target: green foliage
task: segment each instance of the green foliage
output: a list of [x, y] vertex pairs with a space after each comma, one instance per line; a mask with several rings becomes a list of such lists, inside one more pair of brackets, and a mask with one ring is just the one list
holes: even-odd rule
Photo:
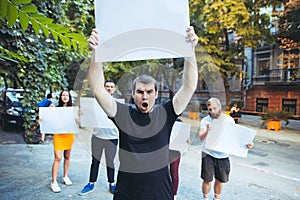
[[[24, 95], [24, 99], [22, 103], [24, 107], [24, 126], [27, 130], [37, 123], [32, 118], [37, 115], [37, 108], [36, 103], [44, 97], [46, 90], [55, 91], [65, 88], [72, 89], [72, 85], [78, 69], [81, 61], [88, 50], [87, 46], [86, 37], [81, 34], [82, 30], [76, 28], [77, 24], [68, 18], [65, 11], [68, 7], [63, 1], [57, 0], [42, 1], [34, 0], [30, 1], [22, 0], [16, 0], [12, 1], [4, 0], [0, 0], [0, 14], [2, 23], [0, 27], [0, 64], [1, 62], [0, 74], [3, 78], [5, 87], [23, 88], [27, 91]], [[90, 22], [82, 20], [80, 23], [86, 24], [86, 27], [91, 26]], [[92, 4], [86, 4], [85, 9], [92, 10]], [[80, 19], [80, 11], [76, 14]], [[35, 110], [35, 113], [28, 112]]]
[[12, 28], [12, 27], [18, 20], [21, 25], [22, 31], [26, 31], [30, 24], [36, 35], [41, 34], [39, 33], [44, 33], [47, 38], [51, 32], [53, 37], [57, 42], [60, 40], [64, 46], [68, 47], [70, 50], [72, 46], [74, 50], [79, 50], [83, 52], [87, 50], [87, 40], [82, 34], [72, 33], [70, 28], [62, 25], [53, 23], [53, 19], [46, 17], [38, 12], [37, 6], [31, 4], [31, 1], [27, 0], [20, 0], [16, 1], [2, 0], [1, 4], [0, 15], [3, 19], [7, 18], [7, 22], [8, 28]]
[[300, 14], [299, 16], [300, 10], [300, 0], [293, 0], [295, 1], [290, 1], [286, 3], [283, 13], [279, 15], [279, 31], [278, 36], [281, 37], [287, 38], [295, 41], [296, 42], [300, 42], [300, 36], [299, 38], [300, 32]]
[[[199, 74], [203, 77], [209, 77], [213, 80], [220, 77], [224, 80], [224, 84], [228, 86], [228, 77], [239, 77], [242, 72], [237, 63], [244, 59], [244, 47], [251, 47], [254, 49], [263, 41], [271, 44], [275, 42], [275, 38], [270, 34], [270, 17], [266, 14], [261, 13], [260, 10], [271, 5], [275, 8], [281, 4], [281, 1], [277, 0], [272, 0], [268, 1], [262, 0], [239, 0], [235, 1], [229, 0], [205, 0], [201, 1], [197, 0], [190, 0], [191, 23], [195, 28], [196, 32], [199, 37], [199, 44], [202, 48], [201, 52], [205, 52], [210, 55], [208, 57], [204, 54], [197, 57], [198, 65], [202, 67], [199, 68]], [[227, 104], [229, 107], [229, 101], [230, 97], [227, 96]], [[229, 38], [233, 35], [233, 40]], [[224, 89], [229, 90], [229, 88]]]
[[104, 63], [105, 68], [104, 66], [105, 77], [106, 79], [110, 79], [116, 81], [117, 81], [124, 75], [129, 72], [130, 72], [130, 70], [140, 65], [146, 64], [148, 62], [146, 61], [128, 61], [126, 62], [120, 62]]
[[26, 129], [24, 135], [24, 139], [27, 144], [37, 144], [39, 142], [40, 138], [40, 131], [38, 126], [36, 125], [35, 125], [31, 127]]
[[67, 23], [71, 25], [71, 27], [76, 27], [75, 31], [76, 30], [80, 30], [84, 35], [90, 35], [91, 32], [94, 27], [95, 22], [94, 17], [94, 0], [77, 0], [75, 1], [67, 1], [66, 6], [66, 15], [68, 16]]
[[278, 38], [278, 40], [280, 43], [280, 44], [279, 48], [282, 49], [282, 54], [281, 54], [276, 58], [282, 62], [278, 62], [277, 65], [281, 68], [285, 69], [290, 68], [294, 70], [290, 73], [290, 80], [296, 80], [298, 79], [300, 75], [299, 64], [296, 60], [300, 58], [299, 49], [300, 51], [300, 41], [298, 42], [288, 38]]
[[23, 57], [16, 53], [10, 51], [6, 49], [2, 46], [0, 46], [0, 60], [2, 57], [2, 61], [6, 60], [10, 62], [13, 62], [18, 63], [18, 60], [25, 63], [29, 62], [29, 60]]
[[268, 121], [279, 121], [283, 120], [287, 123], [284, 124], [287, 125], [289, 124], [289, 121], [288, 121], [291, 116], [292, 116], [291, 113], [288, 112], [284, 110], [280, 111], [267, 111], [267, 113], [261, 115], [261, 120], [263, 120], [263, 122], [262, 122], [260, 127], [262, 128], [263, 126], [267, 124]]

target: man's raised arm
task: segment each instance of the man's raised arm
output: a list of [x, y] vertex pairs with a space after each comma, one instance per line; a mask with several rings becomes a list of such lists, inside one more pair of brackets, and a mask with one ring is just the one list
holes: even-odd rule
[[101, 62], [95, 62], [95, 49], [99, 43], [98, 32], [95, 28], [93, 30], [89, 39], [88, 38], [89, 46], [93, 49], [91, 61], [89, 69], [88, 76], [89, 83], [91, 87], [91, 90], [98, 102], [107, 114], [109, 117], [113, 117], [116, 115], [117, 107], [116, 102], [112, 96], [107, 92], [104, 86], [104, 76], [103, 67]]
[[[184, 110], [188, 104], [191, 98], [197, 87], [198, 75], [198, 70], [196, 58], [195, 54], [191, 57], [185, 58], [184, 64], [184, 68], [182, 80], [182, 85], [178, 91], [175, 95], [173, 99], [174, 110], [177, 115], [181, 114]], [[191, 42], [193, 47], [194, 50], [196, 48], [195, 47], [198, 42], [198, 37], [195, 33], [194, 30], [195, 29], [191, 26], [187, 28], [187, 35], [186, 37], [187, 41]]]

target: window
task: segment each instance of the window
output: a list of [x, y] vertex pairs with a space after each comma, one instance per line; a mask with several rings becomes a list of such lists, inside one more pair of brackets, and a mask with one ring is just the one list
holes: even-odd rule
[[262, 54], [258, 54], [257, 57], [258, 74], [258, 75], [263, 76], [269, 76], [270, 64], [270, 53], [266, 53]]
[[256, 109], [257, 112], [267, 112], [268, 108], [268, 98], [257, 98]]
[[284, 75], [284, 80], [293, 81], [299, 79], [299, 67], [300, 62], [299, 51], [298, 49], [294, 49], [290, 51], [284, 51], [285, 56], [283, 59], [283, 67], [285, 68]]
[[285, 68], [298, 68], [300, 67], [299, 64], [300, 59], [298, 55], [299, 55], [300, 52], [299, 49], [293, 49], [289, 51], [285, 50], [283, 52], [284, 56], [283, 59], [283, 63]]
[[296, 99], [282, 99], [282, 109], [285, 110], [290, 113], [295, 115], [296, 113]]

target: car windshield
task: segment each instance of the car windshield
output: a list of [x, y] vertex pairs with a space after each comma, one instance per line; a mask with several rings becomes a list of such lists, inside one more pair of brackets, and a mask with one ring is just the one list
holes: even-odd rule
[[22, 102], [20, 101], [24, 98], [22, 92], [20, 91], [8, 91], [6, 94], [8, 98], [11, 102], [20, 103]]

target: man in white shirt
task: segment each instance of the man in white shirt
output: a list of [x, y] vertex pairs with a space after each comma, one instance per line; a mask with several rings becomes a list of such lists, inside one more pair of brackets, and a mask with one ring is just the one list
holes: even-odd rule
[[[209, 130], [213, 119], [217, 119], [221, 116], [224, 117], [224, 120], [233, 123], [235, 123], [234, 119], [228, 115], [223, 114], [221, 111], [221, 104], [219, 99], [215, 98], [210, 98], [206, 103], [208, 110], [209, 115], [203, 118], [200, 123], [200, 130], [199, 135], [202, 142], [202, 157], [201, 178], [203, 179], [202, 186], [202, 191], [204, 200], [209, 200], [209, 193], [211, 185], [213, 178], [215, 178], [214, 187], [214, 200], [220, 200], [220, 196], [222, 191], [223, 182], [224, 183], [228, 182], [229, 178], [230, 169], [230, 165], [229, 154], [205, 148], [206, 138], [209, 133]], [[248, 149], [253, 147], [253, 143], [247, 145]]]
[[[94, 191], [94, 187], [98, 177], [99, 166], [101, 159], [104, 150], [105, 155], [107, 174], [107, 180], [109, 183], [109, 191], [114, 194], [115, 186], [115, 174], [114, 159], [116, 155], [119, 133], [117, 128], [95, 128], [93, 135], [91, 139], [92, 153], [92, 161], [90, 169], [90, 175], [89, 182], [79, 193], [80, 196], [86, 195]], [[116, 87], [114, 80], [105, 80], [104, 86], [107, 92], [113, 97]]]

